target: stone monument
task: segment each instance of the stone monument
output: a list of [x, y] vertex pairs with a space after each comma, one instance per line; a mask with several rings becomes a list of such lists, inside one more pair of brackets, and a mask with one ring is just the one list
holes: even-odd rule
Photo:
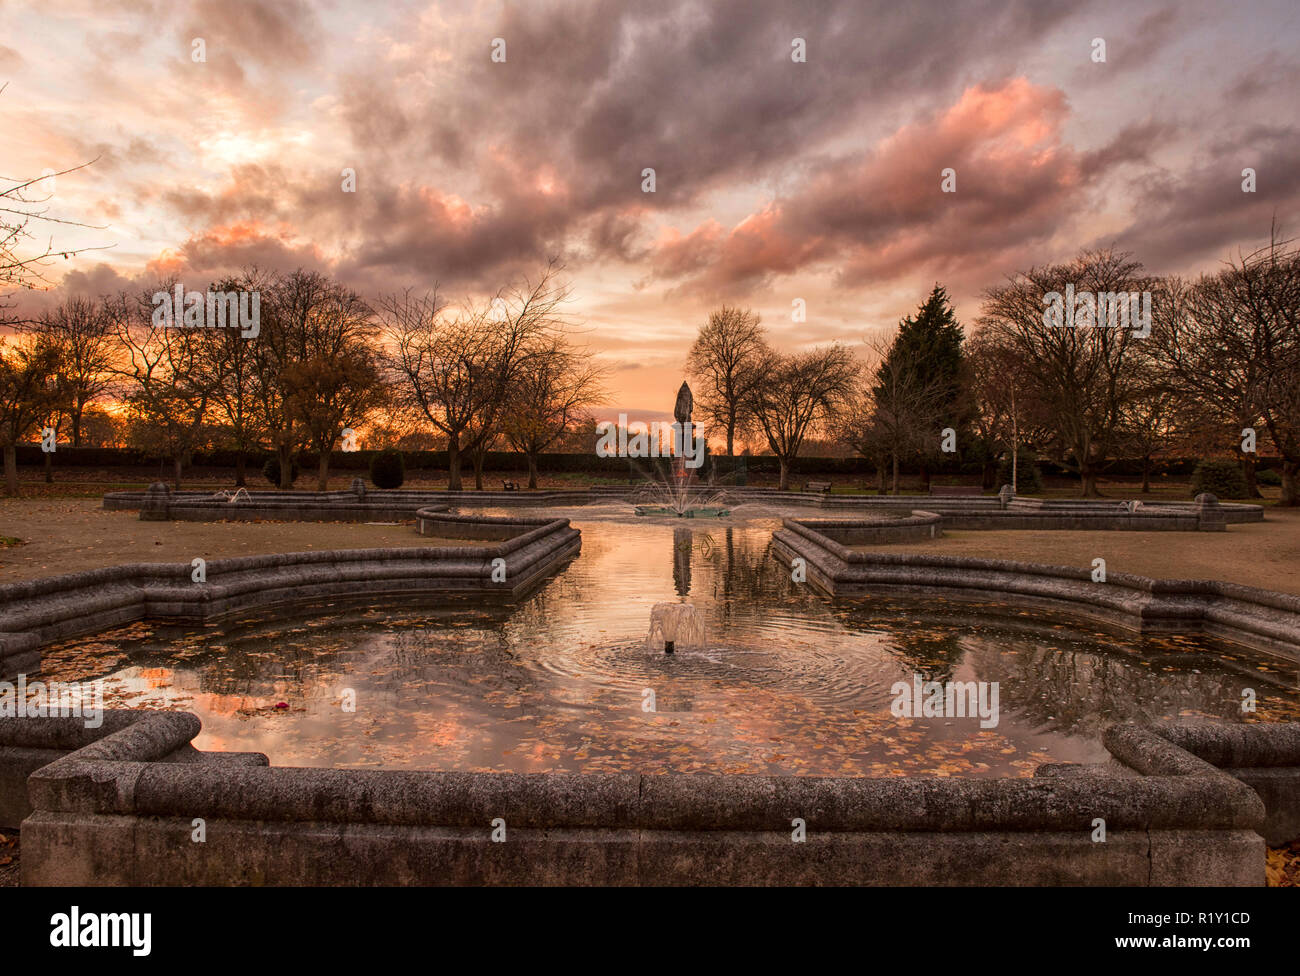
[[693, 397], [688, 383], [684, 381], [679, 389], [674, 410], [674, 416], [677, 423], [683, 427], [683, 438], [689, 435], [689, 430], [693, 408]]
[[684, 381], [678, 391], [674, 411], [676, 426], [674, 433], [673, 459], [671, 467], [674, 480], [679, 484], [693, 480], [694, 472], [687, 469], [685, 463], [686, 445], [693, 443], [693, 435], [691, 417], [693, 410], [693, 396], [687, 382]]

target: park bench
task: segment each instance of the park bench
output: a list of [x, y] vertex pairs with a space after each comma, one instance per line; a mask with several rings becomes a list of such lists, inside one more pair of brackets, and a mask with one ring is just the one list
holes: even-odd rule
[[519, 490], [519, 485], [515, 482], [507, 480], [503, 480], [503, 489], [506, 491], [515, 491]]
[[929, 494], [933, 496], [979, 496], [983, 494], [983, 489], [977, 485], [932, 485], [929, 489]]
[[828, 481], [809, 481], [805, 483], [804, 492], [813, 492], [830, 493], [832, 484]]

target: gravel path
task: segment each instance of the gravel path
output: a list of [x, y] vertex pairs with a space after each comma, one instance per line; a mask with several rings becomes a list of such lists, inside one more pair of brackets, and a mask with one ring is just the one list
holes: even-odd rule
[[252, 522], [142, 522], [136, 512], [103, 511], [99, 499], [4, 499], [0, 501], [0, 535], [22, 539], [22, 545], [0, 547], [0, 582], [54, 575], [132, 562], [188, 562], [197, 556], [205, 559], [284, 552], [339, 549], [449, 545], [462, 546], [495, 544], [483, 541], [421, 537], [414, 530], [414, 521], [390, 526], [356, 523]]
[[1174, 532], [1004, 530], [958, 530], [946, 532], [941, 539], [877, 547], [866, 546], [858, 548], [1006, 559], [1090, 568], [1095, 557], [1105, 558], [1107, 573], [1129, 573], [1154, 577], [1222, 580], [1300, 595], [1300, 510], [1269, 508], [1262, 523], [1230, 525], [1224, 533]]

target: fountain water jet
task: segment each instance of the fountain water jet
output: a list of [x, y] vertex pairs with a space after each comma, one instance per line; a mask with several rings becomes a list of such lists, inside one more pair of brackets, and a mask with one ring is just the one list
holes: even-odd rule
[[726, 505], [726, 493], [722, 490], [705, 490], [687, 483], [668, 480], [660, 480], [651, 472], [652, 483], [642, 488], [634, 497], [634, 509], [638, 516], [666, 515], [680, 518], [725, 517], [731, 514]]
[[[664, 515], [689, 518], [704, 517], [725, 517], [731, 513], [725, 506], [725, 493], [698, 485], [693, 469], [687, 466], [687, 459], [683, 454], [692, 454], [684, 446], [694, 442], [693, 425], [691, 421], [693, 398], [688, 383], [684, 382], [678, 392], [674, 410], [676, 437], [674, 448], [677, 455], [673, 456], [666, 477], [662, 478], [653, 469], [650, 474], [651, 484], [645, 487], [634, 499], [634, 508], [637, 516]], [[699, 462], [703, 461], [702, 455], [692, 455]]]
[[704, 619], [692, 604], [686, 603], [660, 602], [654, 605], [651, 611], [650, 625], [645, 644], [647, 650], [655, 650], [660, 642], [665, 654], [674, 654], [678, 642], [684, 647], [705, 648], [707, 641]]

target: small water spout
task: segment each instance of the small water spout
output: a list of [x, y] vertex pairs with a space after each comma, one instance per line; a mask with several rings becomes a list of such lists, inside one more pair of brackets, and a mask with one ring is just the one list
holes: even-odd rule
[[651, 471], [651, 481], [636, 492], [633, 498], [634, 509], [638, 515], [665, 515], [683, 518], [710, 517], [726, 517], [729, 513], [726, 492], [709, 486], [694, 485], [687, 481], [677, 481], [662, 478]]
[[707, 643], [706, 629], [703, 617], [691, 603], [660, 602], [652, 606], [649, 629], [645, 645], [647, 650], [655, 650], [661, 643], [664, 653], [673, 654], [678, 644], [687, 647], [704, 648]]

